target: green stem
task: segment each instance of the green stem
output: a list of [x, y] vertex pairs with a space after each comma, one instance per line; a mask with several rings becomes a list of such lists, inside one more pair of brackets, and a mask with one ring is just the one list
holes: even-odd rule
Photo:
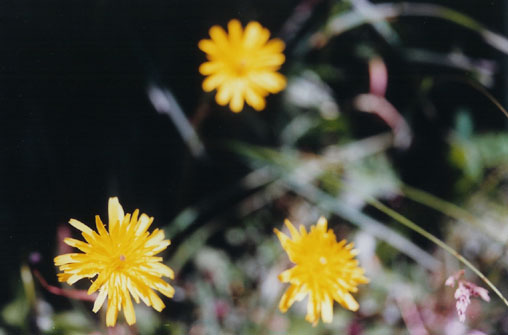
[[402, 185], [401, 189], [405, 196], [413, 200], [450, 216], [456, 219], [462, 219], [462, 220], [474, 222], [474, 224], [479, 224], [476, 220], [473, 215], [468, 212], [460, 207], [452, 203], [448, 202], [433, 195], [422, 190], [414, 188], [410, 186], [406, 185]]
[[462, 220], [470, 223], [478, 228], [484, 228], [473, 215], [467, 211], [456, 205], [433, 195], [422, 190], [414, 188], [410, 186], [406, 185], [402, 185], [401, 190], [406, 197], [414, 201], [427, 206], [442, 213], [451, 217], [458, 220]]
[[502, 237], [483, 226], [477, 218], [469, 212], [458, 206], [424, 191], [405, 185], [401, 185], [401, 190], [406, 197], [414, 201], [427, 206], [440, 212], [457, 220], [461, 220], [472, 225], [486, 234], [491, 238], [505, 244], [507, 243]]
[[366, 202], [410, 229], [421, 235], [434, 243], [446, 251], [457, 259], [466, 266], [485, 282], [508, 307], [508, 301], [491, 281], [483, 274], [470, 262], [447, 244], [415, 223], [373, 198], [368, 197]]

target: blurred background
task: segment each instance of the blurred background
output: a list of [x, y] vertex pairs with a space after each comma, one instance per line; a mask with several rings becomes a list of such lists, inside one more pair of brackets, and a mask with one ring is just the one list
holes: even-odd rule
[[[458, 322], [452, 290], [443, 288], [445, 278], [463, 268], [455, 259], [366, 203], [365, 197], [377, 198], [440, 238], [475, 264], [503, 292], [508, 292], [506, 259], [508, 180], [508, 119], [501, 106], [508, 106], [508, 46], [507, 1], [460, 1], [456, 0], [393, 2], [354, 0], [254, 1], [55, 1], [3, 0], [0, 4], [0, 249], [2, 269], [0, 297], [0, 334], [105, 334], [104, 320], [91, 312], [91, 303], [74, 301], [48, 292], [34, 275], [36, 269], [50, 285], [58, 285], [52, 258], [61, 250], [62, 236], [72, 234], [66, 222], [72, 217], [92, 225], [94, 215], [107, 216], [107, 198], [117, 195], [127, 213], [137, 208], [155, 218], [154, 227], [164, 228], [173, 243], [165, 253], [165, 262], [177, 271], [175, 300], [164, 299], [167, 307], [161, 314], [138, 305], [137, 333], [148, 334], [502, 334], [508, 332], [507, 307], [491, 292], [490, 304], [474, 300], [465, 323]], [[313, 327], [304, 321], [305, 303], [297, 303], [286, 315], [279, 312], [276, 305], [284, 286], [277, 281], [277, 274], [291, 266], [273, 232], [288, 217], [294, 224], [313, 224], [324, 214], [340, 239], [354, 240], [371, 283], [359, 288], [360, 312], [351, 314], [336, 304], [334, 323]], [[247, 106], [239, 115], [214, 103], [214, 93], [203, 93], [198, 66], [207, 59], [196, 45], [214, 24], [224, 27], [233, 17], [245, 24], [255, 19], [286, 43], [286, 62], [280, 71], [289, 79], [286, 91], [268, 97], [266, 109], [258, 113]], [[201, 153], [193, 152], [169, 114], [158, 112], [149, 96], [150, 88], [159, 92], [181, 110], [200, 138]], [[466, 271], [466, 279], [485, 286], [473, 273]]]

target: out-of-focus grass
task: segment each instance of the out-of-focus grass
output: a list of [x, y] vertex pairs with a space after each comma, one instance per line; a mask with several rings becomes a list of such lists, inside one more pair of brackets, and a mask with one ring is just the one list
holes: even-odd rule
[[[503, 279], [508, 268], [505, 255], [508, 232], [505, 228], [507, 219], [508, 137], [503, 127], [477, 130], [472, 116], [483, 113], [484, 105], [470, 105], [466, 114], [462, 105], [445, 112], [456, 117], [455, 124], [448, 124], [438, 116], [447, 105], [431, 94], [442, 89], [435, 83], [444, 67], [466, 83], [473, 80], [476, 85], [496, 85], [496, 60], [477, 59], [452, 50], [448, 53], [417, 48], [404, 39], [410, 32], [422, 28], [411, 26], [410, 18], [397, 23], [390, 20], [407, 16], [425, 16], [441, 19], [476, 32], [490, 46], [504, 53], [508, 52], [506, 39], [486, 28], [474, 19], [452, 9], [423, 3], [389, 3], [374, 5], [364, 1], [333, 1], [324, 26], [312, 16], [304, 22], [288, 51], [284, 71], [288, 78], [288, 87], [284, 93], [268, 100], [269, 108], [261, 114], [246, 109], [241, 115], [230, 116], [207, 98], [200, 100], [209, 114], [200, 117], [200, 126], [205, 129], [207, 122], [228, 120], [228, 124], [243, 124], [238, 133], [255, 134], [252, 142], [216, 135], [197, 140], [200, 129], [190, 131], [201, 152], [210, 147], [208, 160], [221, 163], [222, 158], [213, 154], [214, 150], [235, 155], [245, 163], [246, 176], [232, 185], [225, 185], [219, 194], [204, 194], [200, 203], [190, 203], [171, 221], [161, 225], [174, 242], [164, 260], [178, 273], [173, 283], [176, 293], [173, 300], [165, 300], [167, 307], [161, 314], [141, 305], [136, 307], [138, 321], [135, 327], [118, 326], [116, 332], [150, 334], [303, 334], [404, 334], [416, 324], [428, 333], [462, 335], [477, 329], [486, 333], [507, 332], [503, 320], [507, 307], [495, 295], [489, 304], [473, 300], [466, 324], [458, 322], [452, 290], [443, 286], [446, 277], [460, 269], [462, 265], [423, 239], [398, 224], [402, 214], [461, 254], [490, 279], [501, 292], [508, 292], [508, 286]], [[357, 295], [361, 307], [356, 314], [335, 306], [333, 323], [313, 327], [304, 320], [306, 303], [298, 302], [284, 315], [276, 307], [284, 288], [276, 276], [290, 265], [273, 233], [273, 227], [280, 228], [285, 217], [298, 224], [308, 225], [324, 214], [339, 237], [355, 241], [360, 263], [371, 280]], [[106, 334], [103, 315], [92, 314], [90, 302], [67, 302], [46, 292], [33, 278], [28, 266], [22, 265], [16, 298], [1, 308], [0, 334]], [[406, 121], [414, 141], [401, 146], [396, 143], [397, 129], [374, 105], [372, 114], [359, 113], [354, 102], [358, 95], [368, 93], [368, 63], [374, 56], [388, 66], [386, 101], [397, 107], [396, 117]], [[428, 131], [442, 142], [434, 155], [424, 151], [424, 159], [438, 162], [443, 171], [427, 170], [426, 163], [411, 156], [417, 147], [436, 145], [419, 123], [426, 122], [428, 127], [439, 125], [439, 131]], [[399, 79], [403, 72], [414, 85], [407, 85], [401, 97], [391, 81]], [[340, 42], [352, 46], [348, 64], [338, 58]], [[438, 185], [441, 171], [451, 177], [447, 185]], [[406, 180], [413, 173], [431, 185], [422, 185], [418, 179]], [[468, 279], [481, 284], [473, 272], [465, 272]], [[426, 63], [432, 70], [413, 68], [416, 63]], [[376, 211], [372, 205], [392, 214], [390, 219]], [[492, 109], [493, 99], [487, 98], [483, 103]], [[445, 190], [439, 197], [429, 190]], [[399, 77], [392, 76], [392, 68], [397, 68]], [[180, 158], [175, 157], [175, 164], [184, 164]], [[434, 38], [421, 32], [424, 39]], [[206, 169], [201, 160], [198, 167]]]

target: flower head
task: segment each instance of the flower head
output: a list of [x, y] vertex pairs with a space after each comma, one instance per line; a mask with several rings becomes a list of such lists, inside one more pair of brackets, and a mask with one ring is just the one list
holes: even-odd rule
[[282, 297], [278, 308], [285, 313], [295, 301], [301, 301], [305, 296], [309, 295], [306, 320], [316, 325], [321, 315], [324, 322], [329, 323], [333, 320], [333, 304], [334, 300], [351, 311], [356, 311], [360, 306], [349, 292], [357, 292], [357, 284], [368, 283], [368, 279], [364, 275], [364, 270], [358, 265], [358, 261], [354, 258], [357, 253], [352, 243], [347, 244], [345, 240], [338, 242], [333, 231], [327, 229], [327, 220], [322, 216], [315, 226], [311, 227], [308, 233], [304, 226], [300, 226], [299, 232], [287, 219], [285, 223], [291, 234], [291, 238], [276, 229], [275, 231], [290, 260], [296, 264], [293, 268], [286, 270], [279, 275], [279, 281], [291, 284]]
[[283, 52], [285, 45], [280, 39], [269, 40], [270, 34], [269, 30], [263, 27], [257, 22], [251, 22], [243, 29], [241, 24], [238, 20], [234, 19], [228, 22], [228, 33], [220, 26], [212, 26], [209, 32], [211, 39], [201, 40], [198, 45], [200, 49], [206, 53], [208, 61], [199, 66], [199, 72], [207, 77], [203, 82], [203, 90], [207, 92], [217, 89], [217, 93], [215, 97], [217, 104], [224, 106], [228, 104], [232, 112], [239, 112], [243, 109], [244, 101], [258, 111], [265, 108], [265, 97], [270, 93], [277, 93], [286, 87], [286, 80], [284, 76], [276, 72], [285, 61]]
[[83, 278], [93, 278], [97, 276], [88, 290], [88, 294], [100, 291], [93, 307], [93, 311], [97, 312], [102, 306], [107, 296], [108, 302], [106, 317], [106, 326], [115, 326], [118, 312], [123, 309], [124, 316], [129, 325], [134, 324], [136, 320], [131, 297], [139, 304], [140, 298], [147, 306], [151, 306], [159, 312], [166, 306], [154, 291], [156, 290], [168, 297], [172, 297], [175, 289], [161, 278], [164, 277], [174, 278], [173, 270], [162, 263], [162, 257], [154, 256], [168, 247], [170, 241], [165, 239], [163, 230], [155, 229], [151, 234], [147, 231], [154, 219], [144, 214], [139, 215], [139, 211], [135, 210], [133, 214], [125, 214], [117, 198], [109, 198], [108, 210], [109, 218], [108, 231], [97, 214], [96, 219], [97, 233], [78, 220], [72, 219], [68, 222], [81, 232], [86, 242], [70, 238], [65, 238], [65, 243], [82, 251], [82, 253], [73, 253], [57, 256], [54, 260], [55, 264], [63, 272], [58, 274], [59, 281], [66, 282], [71, 285]]

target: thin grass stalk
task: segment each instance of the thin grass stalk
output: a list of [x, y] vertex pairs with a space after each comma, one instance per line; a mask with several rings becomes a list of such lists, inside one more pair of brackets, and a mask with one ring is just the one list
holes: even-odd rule
[[483, 226], [482, 225], [475, 216], [462, 208], [456, 205], [431, 194], [419, 189], [407, 185], [403, 185], [400, 187], [404, 196], [409, 199], [433, 209], [459, 221], [463, 221], [470, 224], [488, 235], [495, 240], [505, 243], [504, 241]]

